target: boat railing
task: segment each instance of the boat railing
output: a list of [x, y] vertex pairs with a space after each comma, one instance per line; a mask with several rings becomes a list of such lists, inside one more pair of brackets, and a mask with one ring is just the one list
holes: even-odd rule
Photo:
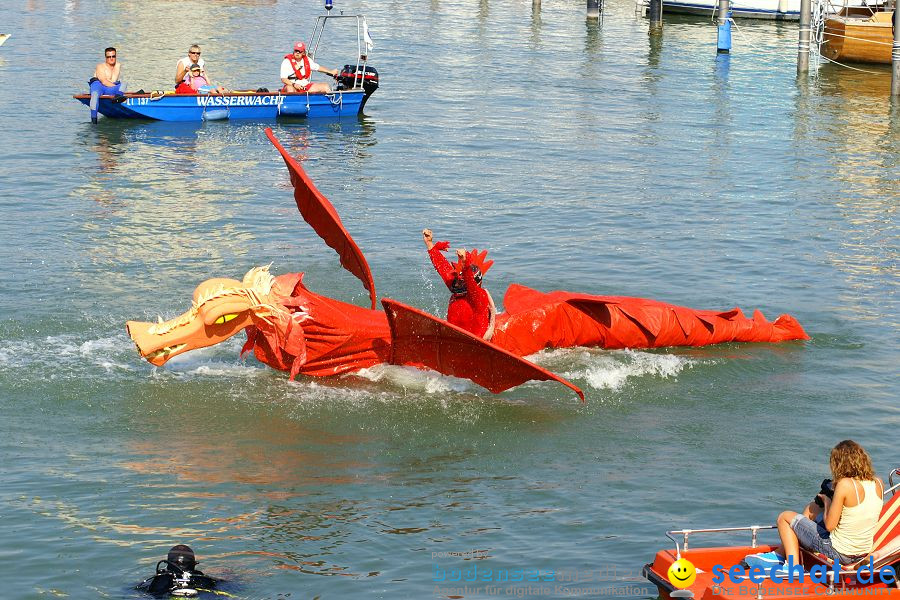
[[342, 14], [328, 14], [318, 16], [310, 42], [311, 53], [310, 57], [314, 59], [320, 43], [323, 37], [325, 27], [328, 20], [339, 19], [355, 19], [357, 28], [357, 42], [356, 67], [354, 76], [353, 89], [361, 88], [364, 81], [368, 56], [368, 26], [364, 15], [346, 15]]
[[[722, 533], [745, 532], [749, 531], [751, 535], [751, 547], [758, 547], [758, 533], [762, 530], [767, 530], [776, 529], [775, 525], [762, 526], [756, 525], [750, 525], [752, 526], [740, 527], [707, 528], [701, 529], [686, 529], [670, 531], [666, 531], [666, 536], [674, 542], [676, 546], [676, 554], [679, 559], [682, 551], [686, 552], [689, 548], [689, 539], [692, 534], [701, 533]], [[679, 545], [676, 535], [682, 536], [683, 550]]]

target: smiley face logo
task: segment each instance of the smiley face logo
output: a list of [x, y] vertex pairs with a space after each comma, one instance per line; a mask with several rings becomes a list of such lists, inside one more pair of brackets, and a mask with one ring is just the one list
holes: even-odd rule
[[677, 588], [682, 589], [690, 586], [696, 581], [696, 570], [693, 564], [685, 558], [680, 558], [672, 563], [668, 570], [668, 578], [671, 584]]

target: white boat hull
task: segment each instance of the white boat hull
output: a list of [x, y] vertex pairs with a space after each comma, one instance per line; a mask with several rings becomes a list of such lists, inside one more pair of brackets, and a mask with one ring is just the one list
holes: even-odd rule
[[[732, 6], [732, 17], [737, 18], [747, 18], [781, 20], [799, 20], [800, 0], [755, 0], [750, 2], [734, 2]], [[663, 12], [709, 15], [718, 8], [718, 2], [714, 0], [693, 0], [689, 1], [675, 0], [663, 0]]]
[[[732, 5], [732, 17], [737, 18], [747, 18], [792, 21], [799, 21], [800, 0], [733, 0]], [[718, 0], [663, 0], [663, 13], [692, 14], [711, 16], [718, 8]], [[851, 7], [864, 5], [867, 0], [850, 0], [845, 4]], [[837, 13], [845, 5], [841, 2], [833, 5], [827, 13]], [[649, 0], [643, 0], [643, 6], [646, 15]]]

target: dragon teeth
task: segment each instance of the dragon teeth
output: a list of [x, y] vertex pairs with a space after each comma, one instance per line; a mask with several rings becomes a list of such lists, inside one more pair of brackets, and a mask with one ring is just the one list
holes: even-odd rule
[[160, 356], [167, 355], [175, 352], [186, 346], [186, 344], [175, 344], [175, 345], [162, 348], [148, 354], [144, 358], [149, 361], [154, 359]]

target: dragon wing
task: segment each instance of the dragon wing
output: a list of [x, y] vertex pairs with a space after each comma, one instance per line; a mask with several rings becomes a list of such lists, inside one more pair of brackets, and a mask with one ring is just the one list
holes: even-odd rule
[[371, 271], [362, 252], [344, 227], [338, 214], [333, 205], [316, 187], [297, 161], [290, 156], [274, 135], [271, 128], [265, 128], [266, 135], [280, 153], [290, 173], [291, 182], [294, 187], [294, 197], [299, 210], [304, 219], [327, 244], [338, 253], [342, 266], [362, 281], [365, 289], [369, 291], [372, 309], [376, 309], [376, 293]]
[[383, 299], [382, 303], [388, 318], [392, 338], [391, 363], [396, 364], [430, 368], [440, 373], [469, 379], [494, 393], [499, 393], [530, 380], [556, 381], [570, 388], [584, 401], [584, 394], [580, 389], [564, 379], [534, 364], [443, 320], [411, 307], [389, 299]]

